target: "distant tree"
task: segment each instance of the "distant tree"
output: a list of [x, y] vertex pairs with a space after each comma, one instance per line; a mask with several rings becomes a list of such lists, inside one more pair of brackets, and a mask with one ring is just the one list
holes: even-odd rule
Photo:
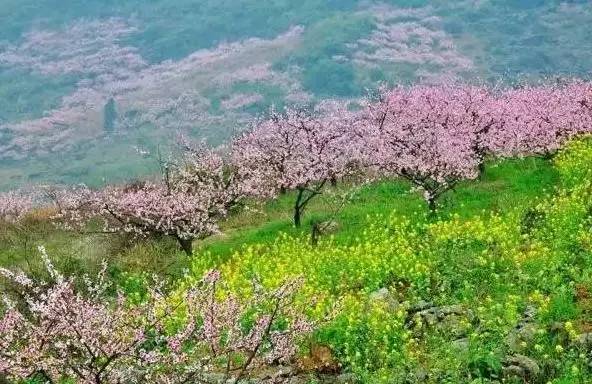
[[21, 220], [28, 213], [33, 209], [34, 205], [33, 197], [29, 194], [24, 193], [17, 191], [12, 191], [8, 192], [0, 193], [0, 223], [4, 222], [7, 223], [15, 223]]
[[114, 98], [110, 98], [104, 107], [104, 117], [103, 124], [105, 133], [112, 133], [115, 129], [115, 125], [117, 118], [116, 104]]

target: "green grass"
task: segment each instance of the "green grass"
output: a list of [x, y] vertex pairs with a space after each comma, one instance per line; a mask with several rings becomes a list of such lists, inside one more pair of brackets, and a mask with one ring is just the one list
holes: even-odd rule
[[[338, 215], [339, 231], [313, 245], [307, 240], [311, 221], [327, 219], [332, 205], [322, 198], [312, 204], [303, 229], [297, 230], [290, 225], [289, 212], [293, 196], [287, 195], [264, 206], [259, 215], [243, 213], [225, 223], [226, 235], [208, 240], [194, 256], [187, 279], [197, 282], [211, 267], [219, 270], [232, 291], [240, 295], [249, 290], [253, 277], [264, 286], [275, 286], [291, 276], [303, 276], [306, 281], [297, 302], [307, 303], [313, 316], [323, 316], [324, 311], [338, 304], [336, 317], [321, 327], [312, 342], [328, 346], [347, 371], [355, 374], [360, 383], [589, 383], [592, 373], [588, 365], [592, 346], [579, 344], [580, 336], [592, 330], [592, 235], [591, 186], [589, 177], [576, 177], [588, 169], [592, 147], [589, 142], [581, 146], [569, 146], [552, 161], [541, 158], [513, 159], [490, 163], [481, 179], [462, 183], [443, 198], [437, 216], [426, 215], [426, 206], [405, 182], [387, 181], [365, 186]], [[534, 377], [509, 378], [502, 367], [517, 355], [522, 355], [537, 367]], [[410, 308], [422, 302], [438, 310], [454, 308], [455, 315], [438, 314], [437, 319], [415, 314]], [[575, 180], [577, 184], [566, 188], [565, 180]]]
[[[481, 179], [462, 183], [442, 197], [440, 204], [439, 219], [457, 215], [464, 217], [470, 217], [483, 212], [502, 212], [528, 207], [537, 199], [552, 191], [557, 181], [557, 174], [546, 159], [539, 158], [525, 158], [504, 160], [490, 163]], [[197, 252], [206, 252], [214, 256], [223, 258], [244, 245], [272, 242], [280, 232], [303, 237], [309, 235], [312, 223], [331, 219], [338, 205], [333, 197], [321, 196], [311, 202], [300, 229], [293, 227], [291, 219], [291, 209], [295, 197], [293, 193], [289, 193], [264, 205], [258, 213], [242, 213], [233, 217], [222, 225], [223, 234], [206, 240], [199, 244]], [[338, 213], [336, 219], [340, 229], [333, 235], [337, 243], [348, 243], [364, 230], [370, 217], [390, 215], [393, 211], [402, 216], [411, 216], [418, 220], [427, 220], [426, 214], [427, 209], [419, 194], [411, 191], [411, 186], [406, 182], [398, 180], [388, 180], [364, 186]], [[338, 191], [349, 188], [342, 185]]]
[[[367, 228], [369, 218], [389, 215], [394, 212], [420, 221], [433, 220], [426, 215], [427, 209], [419, 194], [411, 191], [409, 183], [398, 180], [386, 180], [361, 187], [335, 215], [340, 200], [331, 196], [346, 191], [352, 187], [343, 184], [313, 200], [305, 213], [302, 228], [294, 228], [291, 217], [294, 194], [289, 193], [254, 209], [238, 213], [222, 224], [222, 234], [196, 243], [194, 251], [197, 257], [211, 257], [222, 260], [241, 248], [253, 244], [272, 243], [282, 232], [308, 241], [312, 223], [334, 219], [339, 226], [332, 235], [337, 244], [349, 244]], [[60, 267], [69, 272], [86, 272], [95, 270], [103, 258], [108, 261], [114, 274], [118, 275], [121, 271], [134, 272], [153, 272], [174, 277], [180, 276], [188, 261], [186, 256], [176, 248], [175, 242], [166, 238], [148, 241], [135, 241], [116, 237], [86, 236], [59, 231], [45, 222], [32, 221], [22, 230], [0, 229], [0, 266], [38, 269], [36, 250], [37, 245], [44, 245]], [[502, 212], [515, 209], [526, 209], [537, 199], [544, 196], [553, 189], [557, 178], [556, 173], [547, 160], [539, 158], [502, 160], [489, 164], [481, 180], [463, 182], [454, 190], [443, 196], [438, 217], [445, 218], [454, 215], [470, 217], [484, 212]]]
[[[437, 215], [429, 215], [420, 195], [402, 180], [384, 180], [358, 188], [342, 183], [312, 201], [301, 229], [294, 228], [291, 222], [292, 193], [236, 214], [222, 224], [223, 234], [197, 243], [193, 257], [186, 257], [171, 239], [137, 240], [74, 235], [51, 228], [46, 220], [30, 221], [22, 232], [0, 231], [0, 265], [30, 267], [37, 244], [44, 244], [58, 268], [68, 273], [93, 272], [102, 258], [108, 258], [111, 275], [128, 295], [142, 293], [151, 272], [170, 277], [174, 288], [181, 291], [213, 267], [221, 271], [227, 289], [243, 298], [251, 290], [253, 277], [264, 286], [275, 286], [291, 276], [306, 277], [294, 301], [307, 306], [308, 316], [323, 318], [326, 310], [338, 306], [335, 316], [322, 324], [309, 343], [327, 346], [346, 372], [355, 374], [360, 383], [499, 383], [504, 360], [520, 353], [537, 362], [542, 375], [535, 381], [500, 381], [505, 382], [586, 383], [592, 376], [592, 369], [586, 367], [590, 352], [577, 343], [578, 337], [592, 329], [592, 214], [590, 208], [592, 189], [587, 173], [592, 145], [587, 141], [581, 146], [569, 146], [552, 160], [537, 157], [489, 162], [481, 179], [463, 182], [442, 197]], [[420, 319], [410, 308], [421, 302], [429, 302], [436, 310], [456, 308], [454, 315], [446, 315], [435, 324]], [[309, 236], [311, 223], [331, 219], [338, 223], [338, 229], [311, 246]], [[331, 196], [357, 191], [334, 217], [335, 201]], [[431, 380], [416, 380], [416, 372], [425, 371]], [[535, 329], [518, 332], [526, 320]], [[568, 188], [565, 180], [574, 180], [578, 183]]]

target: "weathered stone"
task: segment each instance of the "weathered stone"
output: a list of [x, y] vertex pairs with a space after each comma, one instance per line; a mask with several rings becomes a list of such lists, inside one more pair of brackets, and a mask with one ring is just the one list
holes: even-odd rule
[[[422, 302], [415, 306], [408, 314], [406, 322], [407, 326], [411, 328], [417, 327], [422, 328], [425, 326], [437, 329], [453, 338], [459, 339], [466, 336], [466, 321], [473, 322], [474, 316], [472, 312], [461, 305], [453, 305], [437, 307], [425, 302]], [[419, 308], [425, 308], [415, 312], [412, 311]]]
[[447, 316], [454, 315], [462, 315], [466, 314], [466, 311], [463, 306], [459, 305], [449, 305], [451, 306], [446, 306], [440, 307], [438, 311], [437, 310], [438, 316], [439, 318], [443, 318]]
[[410, 307], [408, 313], [410, 314], [414, 314], [418, 312], [423, 311], [430, 308], [434, 308], [436, 306], [431, 302], [423, 301], [423, 300]]
[[351, 373], [344, 373], [335, 377], [335, 383], [338, 384], [355, 384], [357, 383], [357, 379], [355, 375]]
[[592, 333], [585, 333], [578, 336], [575, 341], [578, 345], [588, 350], [592, 349]]
[[508, 356], [504, 362], [503, 372], [506, 377], [518, 377], [525, 380], [534, 380], [539, 377], [541, 370], [537, 362], [533, 359], [529, 357], [522, 355], [516, 354], [518, 355]]
[[293, 367], [289, 366], [287, 366], [279, 365], [261, 375], [261, 379], [273, 379], [286, 378], [290, 377], [295, 376], [296, 372], [296, 371]]
[[369, 296], [370, 300], [375, 301], [383, 301], [388, 299], [390, 295], [390, 291], [386, 288], [382, 288], [372, 293]]
[[439, 319], [439, 317], [432, 311], [427, 311], [420, 313], [421, 318], [422, 317], [424, 323], [428, 324], [428, 325], [432, 326], [438, 323]]
[[521, 319], [517, 326], [506, 336], [506, 344], [512, 352], [522, 352], [525, 348], [523, 345], [524, 342], [529, 343], [533, 341], [536, 335], [537, 328], [535, 323], [537, 310], [536, 307], [528, 305], [525, 309]]
[[204, 379], [211, 383], [221, 384], [225, 384], [227, 377], [222, 373], [208, 373], [204, 374]]
[[516, 352], [520, 352], [525, 349], [522, 344], [524, 342], [529, 343], [533, 341], [536, 335], [536, 329], [537, 329], [535, 324], [528, 323], [521, 327], [510, 332], [506, 338], [506, 343], [511, 351]]
[[506, 377], [514, 377], [525, 378], [526, 376], [526, 372], [523, 367], [512, 365], [503, 368], [503, 372]]
[[399, 302], [393, 294], [386, 288], [382, 288], [372, 293], [369, 296], [370, 301], [383, 302], [387, 303], [389, 308], [394, 311], [398, 309], [399, 305]]
[[330, 234], [334, 233], [338, 231], [340, 227], [339, 223], [337, 221], [331, 220], [333, 221], [327, 221], [319, 223], [318, 224], [318, 228], [319, 234], [323, 235]]

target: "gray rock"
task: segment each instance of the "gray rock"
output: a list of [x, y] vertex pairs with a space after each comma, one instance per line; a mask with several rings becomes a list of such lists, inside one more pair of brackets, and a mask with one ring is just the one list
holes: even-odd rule
[[505, 367], [503, 369], [504, 376], [509, 377], [525, 378], [526, 376], [526, 372], [523, 367], [512, 365]]
[[399, 302], [393, 294], [386, 288], [382, 288], [372, 293], [369, 296], [370, 301], [378, 302], [376, 301], [386, 302], [391, 310], [396, 310], [399, 306]]
[[578, 336], [575, 341], [576, 344], [588, 350], [592, 349], [592, 333], [585, 333]]
[[506, 338], [506, 343], [511, 351], [516, 352], [521, 352], [525, 348], [521, 345], [523, 341], [529, 343], [535, 338], [536, 334], [536, 325], [529, 323], [518, 329], [511, 331]]
[[526, 380], [534, 380], [538, 378], [541, 372], [541, 370], [537, 362], [533, 359], [529, 357], [522, 355], [516, 354], [518, 355], [509, 356], [505, 359], [504, 363], [503, 372], [506, 377], [517, 377]]
[[420, 305], [415, 306], [414, 309], [421, 308], [425, 308], [415, 312], [409, 311], [406, 322], [407, 327], [414, 328], [421, 324], [420, 329], [426, 326], [432, 328], [437, 329], [442, 332], [453, 338], [460, 339], [466, 336], [466, 328], [463, 324], [466, 320], [473, 321], [474, 317], [473, 312], [460, 305], [453, 305], [437, 307], [435, 306], [428, 306], [428, 303], [420, 303]]
[[369, 296], [370, 300], [375, 301], [383, 301], [389, 298], [390, 294], [389, 290], [386, 288], [382, 288], [372, 293]]
[[506, 344], [512, 352], [521, 352], [525, 349], [522, 345], [523, 342], [529, 343], [529, 342], [533, 341], [536, 335], [537, 328], [535, 323], [537, 311], [535, 307], [530, 305], [525, 308], [521, 319], [517, 326], [506, 336]]
[[430, 308], [434, 308], [436, 306], [431, 302], [423, 301], [423, 300], [410, 307], [408, 313], [410, 314], [414, 314], [418, 312], [423, 311]]
[[439, 318], [443, 318], [447, 316], [454, 315], [458, 315], [460, 316], [466, 314], [467, 312], [462, 305], [449, 305], [451, 306], [446, 306], [440, 307], [438, 311], [437, 310], [438, 316]]
[[335, 383], [338, 384], [355, 384], [357, 383], [357, 379], [355, 375], [351, 373], [342, 373], [335, 378]]

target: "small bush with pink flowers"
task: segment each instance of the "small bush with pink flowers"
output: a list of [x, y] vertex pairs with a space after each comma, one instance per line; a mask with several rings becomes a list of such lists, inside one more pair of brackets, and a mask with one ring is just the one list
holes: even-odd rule
[[110, 285], [105, 277], [105, 267], [92, 280], [88, 275], [79, 280], [63, 276], [52, 264], [44, 248], [39, 248], [49, 276], [48, 282], [33, 279], [21, 272], [0, 269], [0, 275], [14, 288], [15, 298], [4, 297], [4, 312], [0, 320], [0, 372], [11, 380], [34, 380], [50, 383], [68, 382], [85, 383], [186, 383], [243, 382], [264, 367], [279, 363], [290, 363], [298, 351], [299, 342], [313, 330], [313, 326], [292, 299], [302, 283], [301, 279], [289, 280], [274, 290], [265, 290], [255, 284], [249, 299], [233, 296], [225, 288], [218, 271], [209, 271], [202, 280], [177, 295], [163, 294], [162, 284], [153, 284], [142, 303], [135, 303], [120, 292], [114, 297], [109, 297]]

